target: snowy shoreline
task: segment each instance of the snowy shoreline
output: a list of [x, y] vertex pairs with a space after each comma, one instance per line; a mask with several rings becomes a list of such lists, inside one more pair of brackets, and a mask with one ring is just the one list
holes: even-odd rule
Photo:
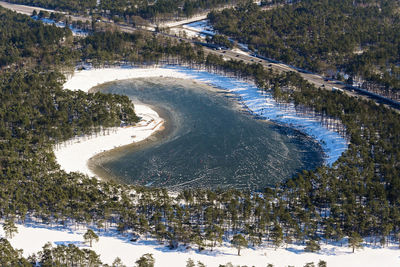
[[[164, 121], [157, 112], [147, 105], [139, 104], [134, 104], [135, 113], [141, 119], [135, 126], [109, 128], [97, 134], [76, 137], [55, 145], [54, 150], [56, 160], [60, 167], [67, 172], [80, 172], [91, 177], [96, 175], [92, 172], [88, 166], [88, 161], [96, 155], [113, 149], [142, 141], [146, 139], [158, 131], [163, 130]], [[132, 76], [132, 69], [114, 69], [97, 69], [77, 71], [69, 77], [63, 87], [66, 90], [70, 90], [74, 91], [79, 90], [86, 92], [97, 85], [116, 80], [145, 77], [153, 77], [146, 71], [139, 71]]]
[[107, 151], [144, 140], [156, 132], [163, 129], [164, 120], [152, 109], [145, 105], [134, 104], [135, 114], [142, 119], [135, 126], [127, 127], [118, 127], [106, 129], [104, 131], [94, 135], [78, 137], [63, 142], [56, 145], [54, 151], [57, 161], [61, 168], [67, 172], [80, 172], [89, 176], [96, 176], [90, 169], [88, 166], [89, 159], [98, 154]]
[[[270, 93], [259, 90], [255, 85], [229, 77], [210, 73], [204, 70], [199, 70], [176, 66], [144, 68], [121, 67], [94, 69], [77, 71], [69, 77], [64, 85], [64, 89], [88, 91], [95, 86], [108, 82], [127, 79], [160, 77], [184, 79], [190, 79], [200, 82], [231, 92], [240, 98], [240, 104], [255, 116], [294, 128], [310, 136], [319, 142], [326, 156], [326, 163], [331, 166], [348, 147], [348, 141], [334, 131], [323, 127], [316, 117], [297, 114], [293, 104], [281, 105], [275, 101]], [[96, 154], [124, 145], [143, 140], [162, 127], [162, 120], [155, 111], [146, 106], [135, 105], [135, 110], [145, 120], [141, 123], [147, 127], [118, 128], [114, 129], [112, 134], [88, 139], [86, 137], [70, 140], [58, 145], [55, 151], [56, 159], [62, 169], [69, 171], [79, 171], [90, 176], [94, 176], [87, 166], [87, 161]]]

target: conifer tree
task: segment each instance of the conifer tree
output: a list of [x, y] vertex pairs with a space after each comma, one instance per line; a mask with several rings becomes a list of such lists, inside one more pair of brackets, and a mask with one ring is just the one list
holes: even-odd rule
[[15, 225], [14, 223], [14, 219], [10, 218], [8, 219], [6, 219], [3, 225], [3, 229], [5, 233], [6, 238], [8, 239], [12, 239], [14, 235], [14, 234], [18, 233], [18, 229]]
[[155, 261], [152, 254], [148, 253], [147, 253], [143, 255], [134, 263], [136, 263], [136, 267], [154, 267]]
[[349, 238], [348, 243], [349, 247], [353, 248], [352, 249], [353, 254], [354, 253], [356, 248], [357, 249], [362, 248], [363, 246], [362, 244], [363, 240], [360, 235], [356, 232], [353, 232]]
[[90, 246], [91, 248], [92, 246], [92, 242], [94, 241], [98, 242], [99, 241], [99, 237], [93, 230], [89, 229], [88, 229], [84, 235], [83, 236], [83, 237], [85, 241], [85, 242], [89, 242]]
[[240, 251], [242, 247], [247, 247], [248, 245], [248, 243], [246, 239], [241, 234], [238, 234], [234, 235], [231, 241], [232, 245], [236, 248], [237, 248], [238, 252], [238, 256], [240, 256]]

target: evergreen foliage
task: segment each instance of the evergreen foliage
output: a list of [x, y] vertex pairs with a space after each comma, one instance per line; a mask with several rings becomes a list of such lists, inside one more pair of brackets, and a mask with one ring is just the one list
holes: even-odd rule
[[31, 266], [31, 265], [27, 260], [22, 257], [22, 251], [20, 250], [16, 250], [12, 247], [7, 239], [1, 238], [0, 239], [0, 265], [3, 266], [21, 266], [25, 267], [27, 266]]
[[316, 252], [320, 250], [321, 249], [319, 243], [314, 240], [310, 240], [306, 242], [306, 244], [305, 251], [310, 252]]
[[92, 243], [93, 241], [97, 242], [99, 241], [99, 237], [98, 236], [93, 230], [89, 229], [88, 229], [86, 233], [83, 236], [83, 237], [85, 241], [85, 242], [89, 242], [90, 246], [91, 247], [92, 247]]
[[348, 242], [350, 247], [352, 248], [352, 252], [354, 253], [355, 249], [358, 249], [363, 247], [362, 242], [363, 244], [363, 239], [361, 237], [358, 233], [355, 232], [350, 235], [352, 236], [349, 236], [349, 240]]
[[43, 69], [55, 64], [71, 64], [70, 60], [74, 58], [74, 55], [69, 47], [71, 42], [72, 34], [69, 29], [59, 28], [55, 26], [44, 26], [43, 23], [33, 20], [27, 16], [15, 13], [0, 7], [0, 69], [14, 69], [17, 67], [22, 67], [26, 68], [32, 66], [41, 65]]
[[371, 82], [365, 85], [371, 86], [380, 93], [396, 99], [400, 99], [400, 78], [399, 57], [400, 34], [399, 2], [395, 0], [370, 0], [366, 1], [340, 0], [302, 0], [291, 4], [269, 10], [264, 10], [253, 3], [246, 3], [235, 8], [227, 9], [217, 12], [211, 12], [208, 17], [216, 30], [220, 33], [230, 36], [245, 44], [262, 55], [285, 63], [340, 79], [338, 71], [343, 71], [351, 75], [350, 80], [356, 77], [361, 77]]
[[240, 251], [242, 247], [247, 247], [248, 245], [248, 243], [246, 239], [241, 234], [237, 234], [234, 236], [233, 237], [231, 242], [234, 247], [238, 249], [238, 256], [240, 256]]
[[12, 239], [14, 235], [14, 234], [18, 233], [18, 228], [15, 226], [14, 221], [12, 218], [8, 218], [10, 219], [6, 219], [3, 225], [3, 230], [7, 239]]
[[139, 267], [154, 267], [155, 261], [152, 255], [152, 254], [147, 253], [140, 257], [136, 262], [136, 266]]
[[172, 19], [178, 17], [189, 17], [194, 15], [217, 7], [221, 7], [225, 5], [230, 5], [242, 2], [246, 0], [167, 0], [160, 0], [156, 1], [152, 0], [102, 0], [98, 6], [96, 0], [13, 0], [9, 0], [9, 2], [53, 9], [63, 11], [68, 11], [83, 14], [91, 13], [111, 18], [117, 21], [126, 20], [128, 23], [132, 17], [137, 16], [155, 21], [162, 19]]
[[126, 267], [122, 262], [120, 258], [118, 256], [113, 262], [111, 266], [114, 267]]

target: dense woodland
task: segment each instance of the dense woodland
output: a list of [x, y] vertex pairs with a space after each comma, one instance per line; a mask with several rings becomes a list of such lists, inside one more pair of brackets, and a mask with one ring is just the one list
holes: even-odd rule
[[303, 0], [293, 4], [270, 10], [264, 10], [254, 4], [247, 4], [217, 12], [210, 13], [208, 17], [214, 27], [219, 33], [228, 35], [243, 43], [249, 44], [250, 48], [264, 56], [302, 68], [337, 78], [342, 79], [344, 73], [349, 74], [348, 82], [353, 82], [361, 78], [367, 81], [365, 87], [395, 99], [400, 98], [400, 49], [400, 6], [397, 0], [333, 0]]
[[21, 4], [40, 7], [46, 8], [63, 11], [80, 12], [78, 11], [82, 12], [87, 10], [94, 9], [96, 6], [96, 0], [71, 0], [73, 1], [67, 0], [9, 0], [8, 2], [17, 4]]
[[39, 64], [42, 66], [64, 63], [68, 63], [72, 64], [69, 59], [73, 58], [68, 54], [72, 51], [68, 47], [71, 43], [72, 34], [70, 30], [54, 27], [43, 26], [43, 23], [33, 20], [27, 16], [17, 16], [11, 12], [1, 8], [0, 13], [0, 69], [20, 67], [28, 68]]
[[[104, 231], [116, 227], [118, 231], [142, 238], [153, 237], [172, 248], [180, 244], [211, 250], [226, 240], [236, 247], [256, 246], [261, 244], [278, 247], [295, 242], [305, 244], [308, 251], [317, 251], [321, 242], [341, 241], [343, 237], [350, 236], [348, 246], [356, 249], [363, 241], [360, 237], [370, 237], [367, 241], [384, 245], [398, 241], [400, 230], [400, 147], [400, 119], [398, 113], [371, 101], [359, 100], [337, 92], [329, 92], [315, 88], [295, 73], [276, 74], [258, 64], [247, 64], [237, 61], [225, 61], [220, 57], [211, 55], [205, 56], [201, 48], [185, 43], [179, 43], [141, 33], [131, 35], [114, 32], [94, 33], [87, 38], [64, 41], [71, 34], [34, 23], [24, 16], [1, 10], [0, 25], [13, 22], [12, 27], [1, 30], [7, 41], [2, 41], [5, 50], [13, 49], [26, 32], [22, 28], [31, 28], [34, 32], [42, 29], [52, 35], [54, 42], [24, 57], [30, 47], [39, 46], [40, 39], [31, 38], [33, 44], [29, 47], [20, 46], [14, 59], [3, 65], [0, 77], [0, 217], [11, 222], [24, 222], [27, 218], [44, 223], [70, 225], [83, 224]], [[119, 125], [121, 120], [133, 124], [137, 119], [128, 98], [123, 96], [62, 91], [64, 77], [57, 71], [74, 61], [82, 60], [104, 64], [137, 60], [133, 63], [173, 62], [254, 81], [260, 88], [273, 91], [277, 99], [283, 102], [294, 101], [298, 107], [306, 107], [314, 109], [323, 116], [341, 119], [352, 142], [349, 148], [332, 167], [322, 166], [314, 171], [304, 171], [294, 178], [261, 192], [249, 192], [232, 189], [197, 189], [181, 191], [175, 197], [162, 188], [151, 188], [107, 182], [89, 178], [77, 173], [66, 173], [57, 167], [52, 150], [54, 144], [80, 134], [98, 131], [103, 127]], [[41, 60], [47, 54], [59, 56], [53, 49], [60, 44], [69, 52], [57, 62], [44, 64]], [[18, 61], [18, 67], [12, 65]]]
[[119, 21], [125, 21], [129, 22], [137, 16], [155, 21], [162, 19], [170, 19], [178, 17], [189, 17], [195, 14], [207, 11], [214, 8], [233, 5], [241, 2], [245, 2], [245, 0], [160, 0], [156, 1], [152, 0], [101, 0], [98, 5], [97, 0], [9, 0], [6, 2], [29, 5], [82, 14], [93, 14], [115, 19]]

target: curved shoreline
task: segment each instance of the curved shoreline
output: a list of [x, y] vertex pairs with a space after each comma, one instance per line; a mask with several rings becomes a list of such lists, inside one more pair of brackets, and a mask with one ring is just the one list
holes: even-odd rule
[[149, 106], [135, 104], [135, 113], [142, 118], [135, 126], [127, 127], [118, 127], [105, 129], [102, 133], [87, 136], [77, 137], [58, 144], [55, 147], [54, 152], [58, 163], [62, 169], [68, 172], [80, 172], [89, 176], [97, 176], [89, 167], [88, 164], [89, 159], [100, 153], [118, 148], [147, 139], [156, 132], [163, 130], [165, 120], [159, 116], [157, 112], [150, 108]]
[[[122, 67], [95, 69], [77, 71], [70, 77], [64, 85], [64, 89], [75, 90], [79, 89], [87, 92], [92, 88], [103, 83], [120, 80], [139, 78], [164, 77], [186, 79], [190, 79], [210, 85], [227, 91], [239, 96], [241, 105], [251, 113], [263, 119], [268, 120], [294, 128], [312, 137], [320, 143], [326, 156], [326, 163], [331, 166], [348, 147], [348, 141], [337, 133], [322, 126], [318, 119], [312, 116], [304, 116], [297, 114], [293, 104], [289, 104], [283, 107], [273, 99], [270, 93], [259, 90], [255, 85], [229, 77], [210, 73], [204, 70], [199, 70], [182, 67], [170, 66], [165, 67], [140, 68], [126, 67]], [[143, 140], [155, 132], [148, 132], [141, 140], [125, 140], [124, 144], [120, 144], [120, 139], [117, 134], [111, 139], [105, 143], [96, 137], [96, 141], [97, 145], [95, 151], [91, 146], [87, 146], [90, 152], [85, 151], [86, 158], [81, 157], [77, 158], [76, 155], [83, 154], [78, 142], [71, 143], [69, 140], [67, 145], [55, 151], [57, 161], [63, 170], [70, 171], [79, 171], [92, 177], [93, 173], [88, 167], [87, 163], [89, 159], [98, 154], [111, 149]], [[146, 107], [150, 113], [154, 112], [159, 117], [156, 111]], [[122, 133], [124, 128], [118, 128], [118, 133]], [[80, 165], [79, 169], [70, 167]]]
[[168, 114], [163, 110], [157, 107], [147, 106], [159, 114], [163, 121], [162, 126], [158, 130], [154, 131], [151, 135], [144, 139], [139, 141], [130, 143], [113, 149], [98, 153], [93, 156], [87, 160], [87, 164], [88, 168], [95, 176], [107, 181], [115, 181], [119, 183], [123, 183], [126, 182], [120, 178], [122, 177], [116, 177], [111, 171], [106, 169], [102, 164], [104, 161], [108, 162], [110, 158], [115, 159], [123, 156], [128, 153], [134, 149], [143, 149], [152, 145], [157, 144], [171, 134], [172, 126], [171, 128], [172, 120]]

